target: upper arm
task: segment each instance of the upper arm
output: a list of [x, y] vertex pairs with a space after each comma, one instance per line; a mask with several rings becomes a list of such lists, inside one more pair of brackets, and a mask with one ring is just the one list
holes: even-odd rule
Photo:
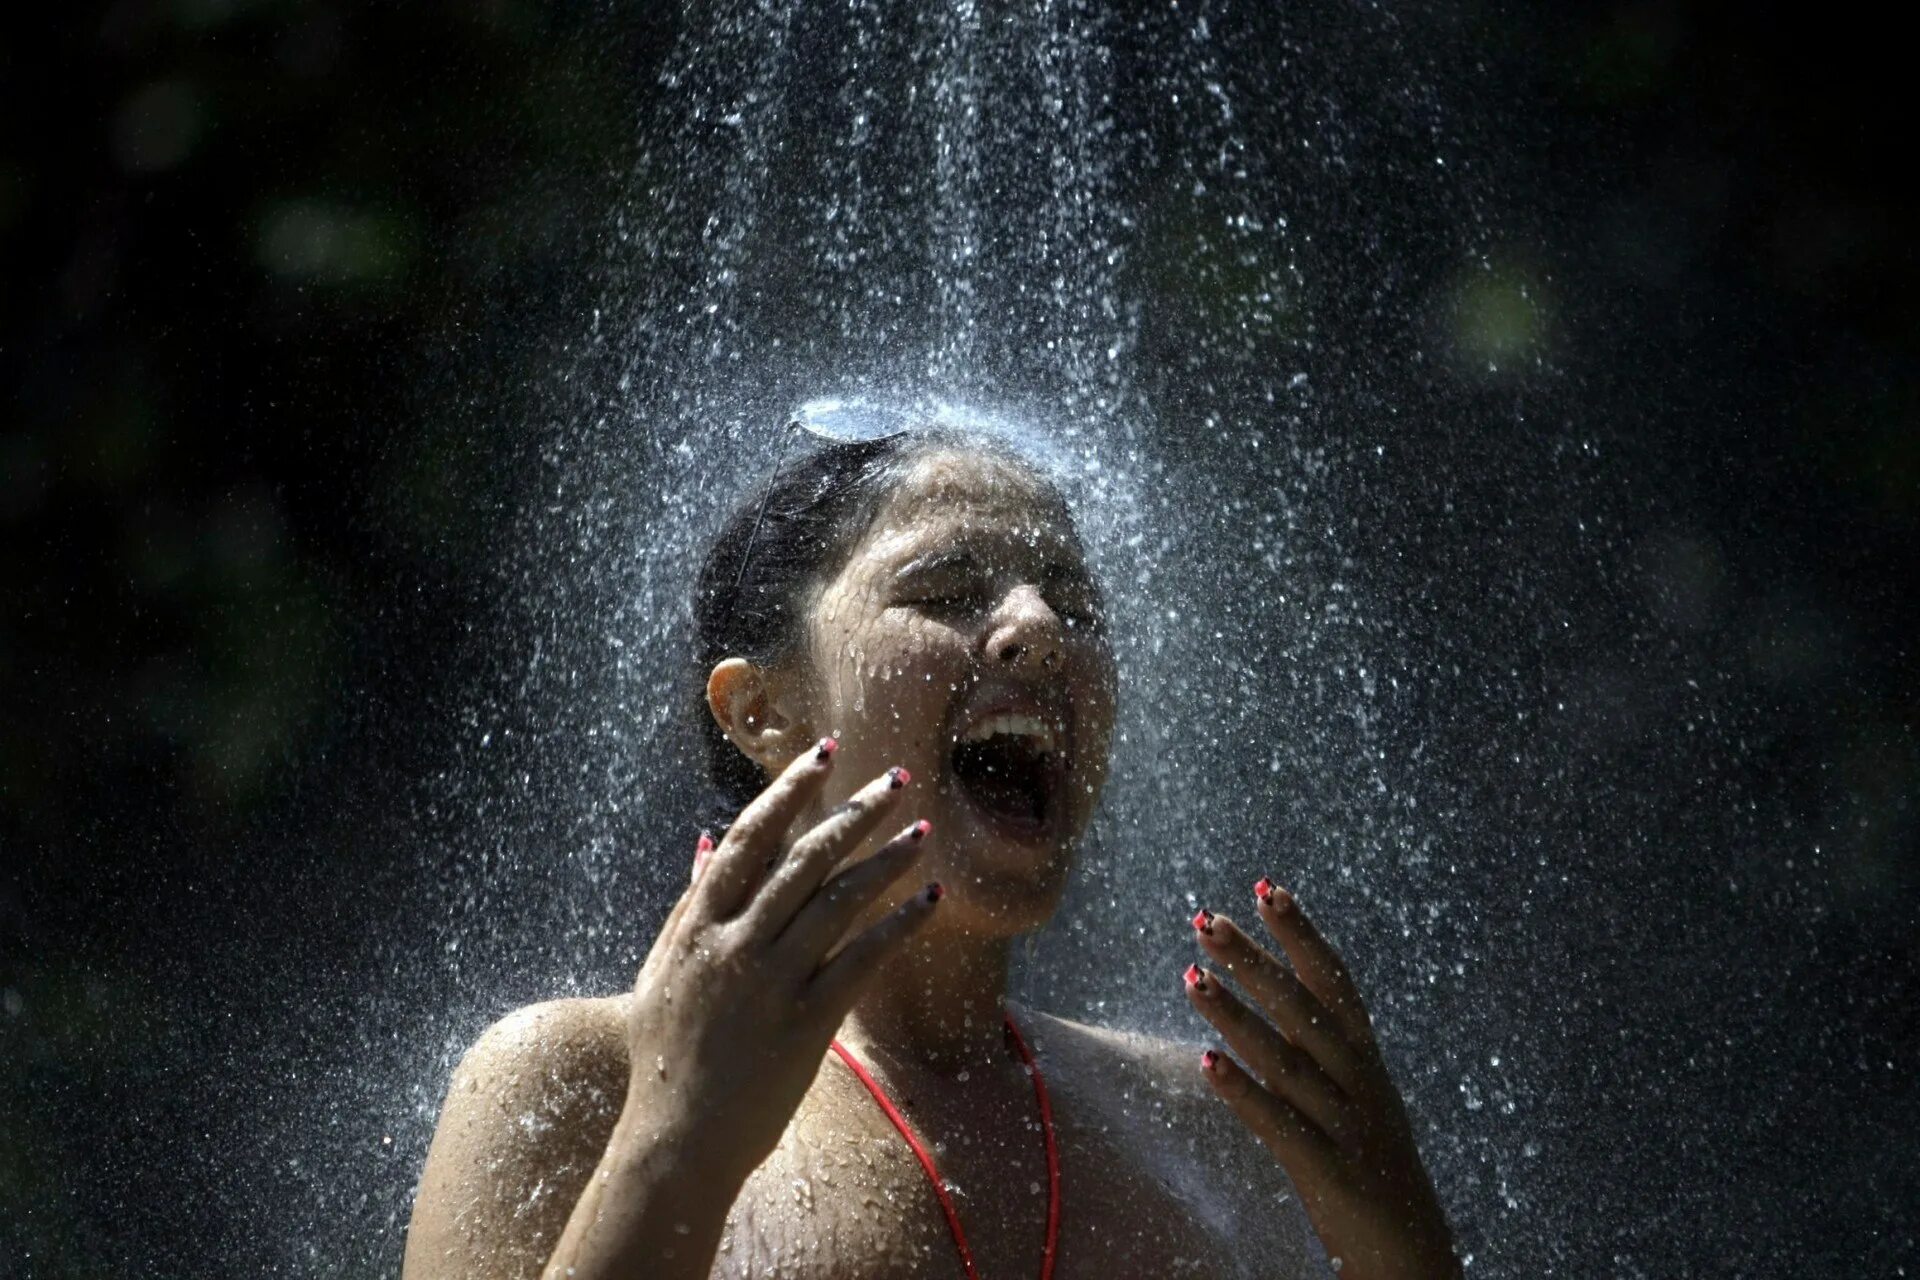
[[624, 1100], [627, 1046], [610, 1001], [566, 1000], [523, 1008], [487, 1029], [454, 1071], [417, 1193], [407, 1239], [404, 1269], [405, 1280], [537, 1277], [604, 1150]]

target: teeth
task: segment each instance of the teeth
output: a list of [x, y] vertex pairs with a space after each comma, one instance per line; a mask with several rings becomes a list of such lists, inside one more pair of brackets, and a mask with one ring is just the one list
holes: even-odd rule
[[972, 725], [964, 732], [961, 740], [967, 742], [983, 741], [997, 734], [1035, 738], [1040, 752], [1052, 752], [1057, 750], [1058, 735], [1053, 727], [1033, 716], [1015, 713], [1002, 713], [983, 718]]

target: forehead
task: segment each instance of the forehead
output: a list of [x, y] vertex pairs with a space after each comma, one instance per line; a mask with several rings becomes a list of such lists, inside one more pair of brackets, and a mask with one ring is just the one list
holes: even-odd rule
[[1066, 555], [1077, 561], [1082, 554], [1069, 516], [1055, 491], [1018, 464], [989, 455], [942, 452], [918, 460], [881, 506], [867, 532], [855, 549], [851, 561], [905, 562], [934, 549], [964, 544], [984, 554], [1011, 552], [1023, 547], [1055, 557]]

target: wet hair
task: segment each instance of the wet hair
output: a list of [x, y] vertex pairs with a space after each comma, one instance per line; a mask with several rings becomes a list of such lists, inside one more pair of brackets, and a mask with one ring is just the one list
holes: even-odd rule
[[705, 693], [709, 672], [720, 662], [736, 656], [771, 667], [794, 656], [804, 644], [814, 591], [837, 574], [885, 502], [919, 459], [946, 452], [997, 458], [1027, 474], [1065, 509], [1054, 484], [1030, 462], [993, 438], [943, 428], [914, 431], [881, 440], [829, 444], [795, 460], [748, 489], [711, 544], [699, 574], [693, 604], [695, 634], [693, 713], [702, 733], [709, 775], [728, 820], [767, 785], [762, 769], [735, 746], [711, 716]]

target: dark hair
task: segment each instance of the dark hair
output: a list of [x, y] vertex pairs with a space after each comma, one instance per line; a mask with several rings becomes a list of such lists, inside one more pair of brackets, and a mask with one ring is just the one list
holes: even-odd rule
[[784, 466], [748, 490], [710, 545], [699, 575], [693, 610], [696, 638], [693, 711], [702, 733], [710, 776], [730, 817], [766, 787], [762, 770], [728, 739], [709, 712], [704, 689], [713, 666], [732, 656], [771, 666], [792, 655], [804, 638], [813, 589], [836, 574], [889, 495], [917, 461], [929, 454], [948, 451], [999, 458], [1030, 474], [1047, 491], [1057, 497], [1056, 487], [1029, 462], [996, 440], [946, 428], [913, 431], [873, 441], [828, 444]]

